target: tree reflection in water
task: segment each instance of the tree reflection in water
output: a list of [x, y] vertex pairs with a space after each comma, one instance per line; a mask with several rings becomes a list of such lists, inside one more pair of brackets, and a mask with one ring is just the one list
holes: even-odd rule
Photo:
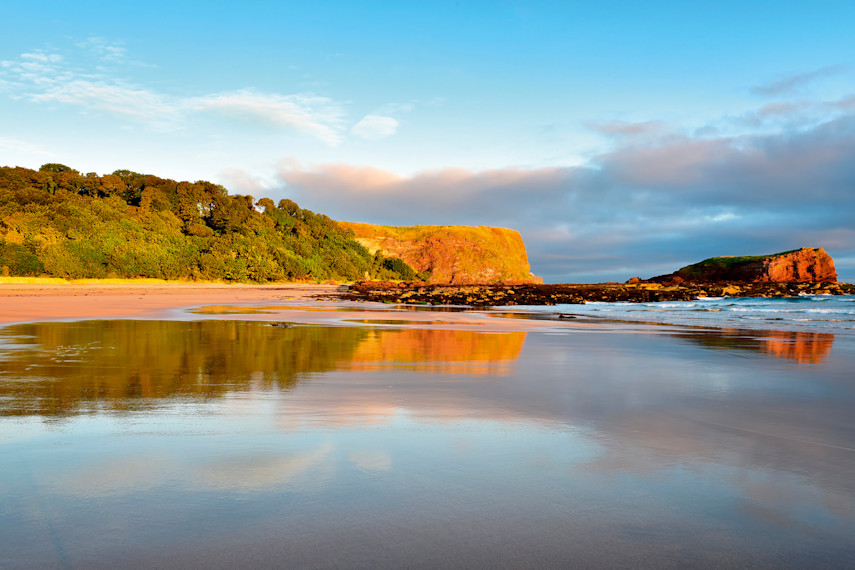
[[33, 415], [56, 416], [106, 409], [117, 410], [142, 409], [161, 405], [164, 399], [191, 398], [195, 399], [214, 398], [230, 392], [261, 389], [289, 390], [309, 374], [342, 369], [366, 371], [396, 369], [462, 374], [503, 375], [521, 352], [526, 333], [493, 334], [459, 330], [390, 329], [341, 326], [302, 326], [280, 327], [265, 323], [225, 320], [209, 320], [197, 322], [108, 320], [98, 321], [23, 324], [7, 327], [0, 332], [0, 415]]

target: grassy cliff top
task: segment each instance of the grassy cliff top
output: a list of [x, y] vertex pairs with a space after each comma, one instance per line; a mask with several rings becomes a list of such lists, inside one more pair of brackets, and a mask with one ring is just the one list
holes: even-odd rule
[[352, 229], [359, 238], [389, 238], [407, 241], [422, 239], [439, 234], [449, 236], [464, 237], [468, 239], [492, 239], [498, 234], [509, 233], [519, 235], [516, 230], [498, 227], [484, 226], [438, 225], [394, 226], [379, 225], [355, 222], [338, 222], [343, 227]]
[[689, 266], [699, 266], [715, 264], [728, 266], [752, 262], [761, 261], [790, 254], [809, 248], [802, 248], [800, 249], [790, 250], [782, 252], [765, 255], [745, 256], [722, 256], [709, 258]]

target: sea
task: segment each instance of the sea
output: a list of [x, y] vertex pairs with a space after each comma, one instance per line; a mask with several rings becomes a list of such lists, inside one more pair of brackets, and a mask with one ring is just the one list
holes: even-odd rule
[[767, 298], [710, 297], [692, 301], [634, 303], [616, 303], [592, 302], [582, 305], [526, 306], [513, 308], [526, 313], [563, 318], [677, 325], [723, 328], [752, 329], [768, 331], [816, 332], [849, 335], [855, 335], [855, 295], [827, 295], [803, 295], [795, 297]]

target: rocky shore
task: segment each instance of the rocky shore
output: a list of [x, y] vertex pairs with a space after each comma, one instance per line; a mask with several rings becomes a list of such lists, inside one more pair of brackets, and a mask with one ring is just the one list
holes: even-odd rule
[[338, 295], [349, 300], [415, 304], [489, 306], [576, 304], [591, 302], [648, 302], [693, 300], [702, 297], [789, 297], [804, 294], [855, 294], [855, 285], [835, 282], [799, 283], [742, 283], [684, 284], [670, 285], [648, 282], [626, 283], [574, 284], [530, 284], [448, 285], [364, 281], [355, 283]]

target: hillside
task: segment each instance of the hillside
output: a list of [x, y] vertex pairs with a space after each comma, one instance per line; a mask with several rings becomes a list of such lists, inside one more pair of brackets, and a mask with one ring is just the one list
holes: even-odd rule
[[353, 231], [357, 241], [371, 252], [379, 252], [386, 256], [398, 257], [409, 265], [427, 282], [447, 284], [484, 284], [501, 282], [530, 283], [543, 282], [531, 273], [524, 244], [519, 233], [511, 229], [480, 226], [414, 226], [408, 227], [386, 226], [347, 222], [338, 222], [343, 228]]
[[0, 167], [0, 274], [6, 275], [72, 278], [138, 277], [259, 282], [307, 280], [404, 279], [413, 279], [416, 273], [401, 260], [370, 253], [332, 219], [302, 208], [289, 199], [276, 204], [266, 197], [257, 201], [251, 196], [230, 195], [224, 187], [206, 181], [182, 182], [124, 170], [101, 176], [94, 173], [83, 174], [63, 164], [44, 164], [39, 171], [17, 167]]

